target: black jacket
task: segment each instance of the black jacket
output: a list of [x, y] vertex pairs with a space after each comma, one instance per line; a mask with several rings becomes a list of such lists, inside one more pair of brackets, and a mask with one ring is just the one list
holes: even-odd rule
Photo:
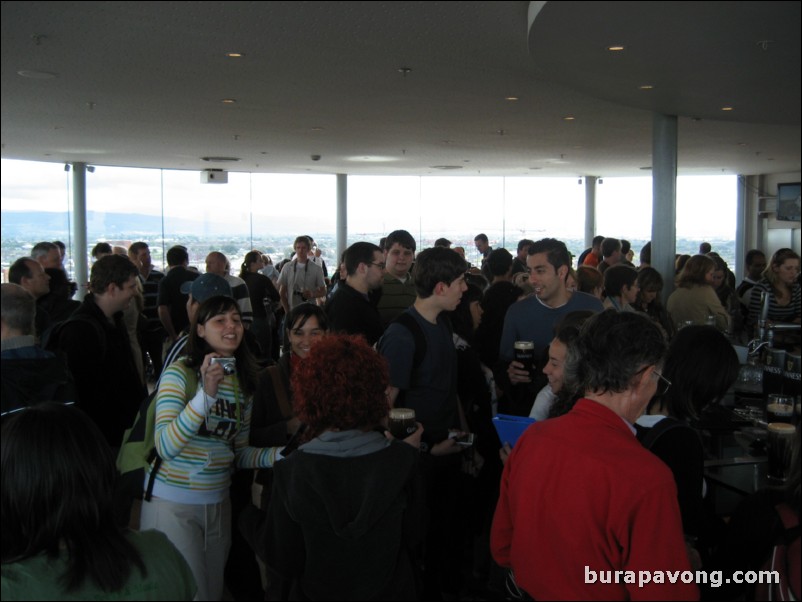
[[94, 296], [90, 294], [70, 318], [61, 326], [54, 344], [66, 355], [68, 366], [74, 377], [78, 395], [78, 405], [96, 422], [111, 447], [119, 447], [125, 429], [131, 426], [141, 403], [147, 393], [140, 379], [134, 361], [130, 343], [122, 318], [122, 311], [115, 314], [113, 326], [95, 302]]
[[374, 345], [382, 335], [383, 328], [380, 316], [376, 306], [357, 290], [343, 281], [326, 306], [326, 312], [329, 317], [332, 331], [350, 334], [360, 334], [365, 337], [369, 345]]
[[265, 555], [268, 564], [291, 583], [290, 598], [345, 600], [416, 600], [422, 520], [422, 501], [417, 464], [418, 451], [403, 442], [394, 442], [384, 449], [363, 456], [335, 457], [299, 450], [275, 465], [275, 479], [266, 528]]

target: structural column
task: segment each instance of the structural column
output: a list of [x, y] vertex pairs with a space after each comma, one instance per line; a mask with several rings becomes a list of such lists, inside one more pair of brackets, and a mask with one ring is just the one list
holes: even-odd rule
[[72, 209], [73, 213], [72, 224], [72, 238], [74, 245], [72, 252], [75, 279], [78, 284], [77, 294], [76, 298], [82, 300], [86, 292], [84, 285], [89, 279], [88, 268], [87, 245], [86, 193], [86, 163], [72, 163]]
[[348, 245], [347, 216], [348, 195], [347, 188], [348, 175], [344, 174], [337, 174], [337, 212], [336, 223], [337, 257], [337, 269], [339, 269], [339, 260]]
[[677, 117], [655, 113], [653, 121], [652, 169], [653, 187], [653, 195], [651, 265], [657, 269], [664, 279], [663, 298], [664, 303], [674, 288], [673, 282], [676, 246], [676, 188], [677, 166], [677, 136], [678, 126]]
[[736, 222], [735, 245], [736, 271], [735, 269], [736, 282], [741, 282], [745, 275], [744, 264], [743, 258], [745, 258], [747, 247], [748, 226], [747, 219], [747, 203], [746, 176], [739, 175], [737, 181]]
[[585, 248], [591, 247], [593, 238], [596, 234], [596, 192], [597, 176], [585, 176], [585, 183]]

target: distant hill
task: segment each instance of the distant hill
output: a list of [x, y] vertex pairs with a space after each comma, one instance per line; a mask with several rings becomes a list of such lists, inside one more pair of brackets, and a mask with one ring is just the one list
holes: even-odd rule
[[[90, 239], [99, 238], [113, 238], [126, 239], [137, 238], [138, 234], [151, 235], [162, 231], [161, 216], [125, 213], [110, 213], [94, 211], [87, 211], [87, 229]], [[38, 240], [52, 238], [63, 238], [68, 227], [66, 213], [58, 212], [2, 211], [2, 238], [33, 238]], [[242, 223], [225, 214], [225, 208], [221, 208], [222, 215], [215, 219], [210, 219], [200, 211], [196, 219], [191, 216], [181, 217], [165, 216], [165, 227], [169, 235], [187, 235], [224, 236], [243, 229]], [[259, 227], [254, 223], [254, 234], [266, 229], [272, 234], [296, 234], [297, 232], [324, 231], [331, 227], [328, 220], [309, 215], [300, 215], [292, 218], [282, 218]]]

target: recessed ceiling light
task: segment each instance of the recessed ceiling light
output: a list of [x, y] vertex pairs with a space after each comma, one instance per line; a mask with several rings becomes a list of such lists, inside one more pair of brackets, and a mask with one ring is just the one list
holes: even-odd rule
[[224, 104], [234, 104], [238, 101], [236, 99], [226, 98], [227, 99], [223, 99], [220, 101]]
[[722, 111], [733, 111], [734, 109], [734, 108], [730, 106], [726, 106], [721, 108]]
[[348, 161], [359, 162], [391, 162], [401, 160], [397, 157], [383, 156], [362, 156], [354, 156], [344, 158]]
[[513, 96], [512, 96], [505, 97], [505, 100], [510, 101], [515, 101], [519, 100], [519, 97]]
[[463, 166], [444, 165], [441, 165], [437, 166], [431, 166], [432, 169], [445, 170], [458, 170], [463, 168]]
[[245, 54], [244, 53], [234, 52], [230, 52], [225, 54], [226, 57], [231, 58], [241, 58], [245, 56]]
[[607, 49], [608, 51], [617, 52], [622, 51], [626, 48], [622, 45], [615, 45], [611, 46], [608, 46]]
[[573, 117], [575, 116], [570, 115], [563, 117], [563, 120], [566, 121], [573, 121], [577, 118]]
[[21, 70], [17, 71], [18, 76], [24, 77], [29, 79], [44, 80], [57, 78], [58, 76], [56, 73], [40, 71], [32, 70]]
[[652, 167], [650, 166], [639, 167], [640, 170], [651, 171], [652, 169]]
[[319, 132], [324, 131], [324, 128], [319, 126], [315, 126], [310, 128], [310, 130], [314, 132]]
[[655, 87], [652, 85], [642, 85], [638, 87], [641, 90], [651, 90]]

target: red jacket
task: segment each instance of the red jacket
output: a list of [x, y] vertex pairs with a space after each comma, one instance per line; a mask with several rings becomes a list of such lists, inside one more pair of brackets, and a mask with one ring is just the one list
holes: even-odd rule
[[[518, 441], [505, 467], [491, 535], [491, 550], [498, 564], [512, 568], [518, 585], [535, 599], [640, 600], [653, 599], [698, 600], [697, 586], [683, 583], [679, 573], [669, 575], [667, 571], [690, 571], [683, 534], [675, 484], [671, 472], [658, 458], [643, 448], [622, 418], [598, 402], [582, 399], [566, 416], [533, 424]], [[655, 584], [655, 571], [662, 571], [665, 584]], [[637, 580], [645, 580], [648, 571], [650, 582], [640, 587]]]

